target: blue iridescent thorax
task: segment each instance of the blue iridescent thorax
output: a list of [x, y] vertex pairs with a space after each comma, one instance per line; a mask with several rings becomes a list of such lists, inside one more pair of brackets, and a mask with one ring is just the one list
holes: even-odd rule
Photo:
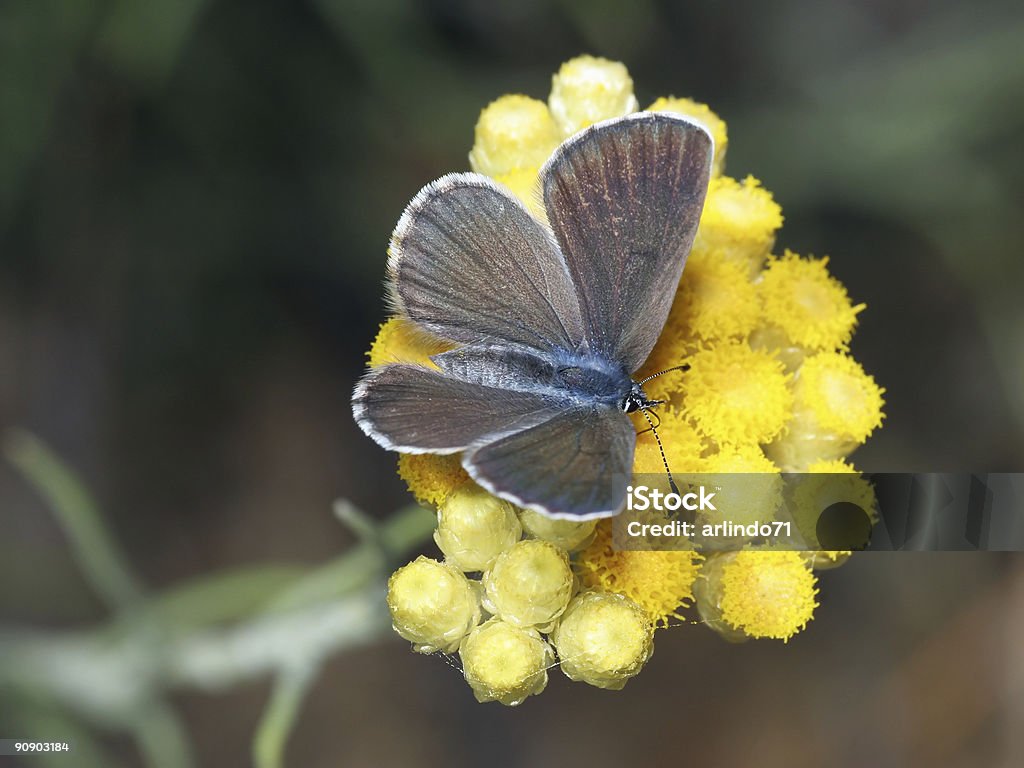
[[634, 381], [623, 367], [597, 355], [561, 350], [545, 353], [525, 348], [486, 344], [464, 346], [432, 357], [434, 361], [445, 373], [473, 383], [510, 390], [540, 393], [586, 405], [600, 404], [613, 406], [628, 413], [656, 404], [647, 398], [640, 384]]
[[554, 369], [551, 384], [556, 388], [565, 390], [572, 395], [591, 402], [610, 403], [625, 410], [625, 403], [633, 391], [634, 384], [630, 376], [622, 367], [600, 357], [591, 355], [582, 355], [575, 353], [564, 353], [553, 356]]

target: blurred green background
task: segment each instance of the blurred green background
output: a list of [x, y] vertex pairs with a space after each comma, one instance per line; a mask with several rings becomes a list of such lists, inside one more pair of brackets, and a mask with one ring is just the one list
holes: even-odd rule
[[[861, 2], [473, 1], [6, 0], [0, 4], [0, 430], [19, 426], [41, 437], [85, 479], [136, 573], [156, 590], [220, 569], [261, 564], [315, 565], [342, 554], [355, 538], [329, 514], [332, 500], [345, 496], [380, 520], [409, 501], [390, 456], [362, 436], [351, 421], [348, 398], [383, 310], [382, 286], [387, 238], [405, 203], [423, 184], [448, 171], [465, 169], [477, 113], [506, 91], [545, 98], [559, 63], [584, 51], [627, 63], [642, 106], [667, 93], [707, 101], [729, 124], [728, 173], [758, 176], [784, 208], [780, 246], [825, 256], [856, 302], [867, 302], [852, 352], [888, 391], [885, 426], [852, 459], [865, 471], [1024, 470], [1024, 5], [1009, 0]], [[620, 694], [583, 688], [554, 673], [548, 691], [515, 710], [476, 704], [462, 679], [440, 659], [417, 657], [391, 638], [334, 658], [317, 678], [289, 743], [290, 766], [709, 764], [998, 766], [1024, 761], [1024, 560], [1015, 555], [864, 555], [822, 578], [821, 608], [809, 629], [790, 643], [732, 646], [693, 626], [665, 631], [648, 668]], [[0, 630], [30, 626], [68, 633], [102, 622], [107, 610], [82, 578], [60, 527], [23, 477], [0, 464]], [[199, 765], [244, 766], [269, 688], [265, 679], [217, 692], [175, 690], [172, 701]], [[61, 714], [60, 706], [0, 684], [0, 739]], [[123, 728], [100, 723], [98, 744], [121, 766], [142, 764]]]

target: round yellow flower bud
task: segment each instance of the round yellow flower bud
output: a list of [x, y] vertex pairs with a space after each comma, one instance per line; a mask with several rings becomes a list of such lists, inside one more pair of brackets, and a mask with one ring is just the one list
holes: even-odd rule
[[446, 564], [421, 556], [414, 561], [396, 571], [389, 579], [387, 600], [394, 628], [401, 637], [412, 642], [415, 650], [421, 653], [431, 653], [438, 650], [450, 653], [455, 651], [468, 632], [479, 623], [481, 616], [479, 592], [461, 572]]
[[[634, 375], [635, 380], [641, 380], [649, 376], [683, 365], [694, 352], [692, 341], [686, 336], [688, 331], [683, 321], [683, 302], [678, 292], [666, 324], [645, 363]], [[675, 370], [652, 379], [643, 385], [647, 396], [652, 399], [664, 400], [674, 406], [679, 407], [686, 396], [679, 370]], [[638, 432], [647, 428], [647, 424], [640, 414], [634, 412], [634, 421], [638, 426]], [[663, 417], [663, 412], [659, 410], [659, 415]]]
[[617, 690], [622, 688], [630, 678], [638, 674], [653, 652], [654, 626], [648, 614], [636, 603], [623, 595], [599, 592], [585, 592], [573, 599], [552, 633], [551, 638], [558, 653], [562, 670], [570, 679], [603, 688]]
[[405, 317], [397, 316], [389, 319], [382, 324], [367, 354], [370, 367], [374, 368], [384, 365], [401, 362], [417, 364], [435, 368], [435, 364], [430, 360], [430, 356], [453, 348], [450, 343], [435, 338], [420, 329], [411, 321]]
[[687, 264], [682, 277], [673, 320], [678, 323], [684, 335], [691, 339], [709, 341], [726, 338], [744, 338], [755, 328], [760, 317], [757, 288], [750, 278], [747, 268], [722, 256], [712, 257]]
[[815, 606], [816, 579], [800, 553], [791, 551], [747, 551], [717, 554], [707, 557], [695, 588], [698, 611], [707, 625], [728, 640], [739, 641], [748, 638], [772, 638], [786, 641], [806, 626], [812, 618]]
[[726, 259], [741, 265], [752, 278], [757, 275], [774, 243], [776, 232], [783, 223], [781, 208], [753, 176], [749, 176], [741, 182], [726, 176], [711, 178], [704, 208], [689, 259], [691, 265], [706, 259]]
[[[812, 549], [823, 545], [818, 536], [822, 515], [835, 504], [853, 505], [846, 508], [844, 535], [849, 536], [851, 545], [866, 545], [870, 537], [870, 528], [878, 521], [877, 502], [873, 487], [852, 465], [840, 460], [814, 462], [806, 468], [807, 475], [798, 477], [790, 486], [790, 511], [797, 530], [811, 550], [801, 553], [816, 571], [836, 568], [848, 560], [851, 554], [850, 550]], [[855, 508], [863, 511], [863, 518], [858, 517]]]
[[544, 102], [522, 95], [510, 94], [501, 97], [490, 104], [482, 111], [475, 128], [475, 143], [469, 155], [471, 168], [475, 171], [489, 176], [496, 177], [524, 169], [536, 169], [545, 162], [561, 140], [559, 130]]
[[[582, 585], [600, 591], [624, 595], [642, 607], [658, 626], [668, 626], [671, 618], [682, 618], [678, 611], [693, 597], [692, 588], [698, 573], [701, 557], [697, 552], [689, 550], [655, 551], [618, 549], [614, 546], [612, 519], [604, 519], [598, 523], [594, 540], [577, 556], [576, 567]], [[651, 522], [665, 522], [662, 518]]]
[[552, 88], [548, 102], [551, 113], [565, 136], [569, 136], [599, 121], [619, 117], [637, 111], [638, 103], [633, 92], [633, 82], [625, 66], [621, 63], [590, 56], [581, 56], [564, 63], [552, 80]]
[[479, 702], [497, 701], [508, 706], [518, 705], [530, 695], [542, 693], [547, 683], [547, 670], [554, 662], [554, 655], [550, 647], [536, 630], [516, 627], [495, 617], [478, 627], [464, 639], [459, 649], [465, 677]]
[[687, 98], [661, 97], [648, 107], [647, 111], [654, 111], [675, 113], [692, 118], [706, 128], [714, 140], [714, 150], [713, 173], [716, 177], [723, 172], [728, 141], [727, 127], [725, 122], [705, 104]]
[[575, 585], [567, 554], [564, 550], [547, 541], [534, 539], [521, 541], [500, 555], [491, 570], [483, 575], [483, 584], [485, 591], [484, 606], [488, 611], [517, 626], [536, 626], [546, 632], [552, 621], [563, 612], [571, 597]]
[[699, 351], [690, 358], [690, 369], [683, 374], [685, 396], [683, 404], [684, 413], [692, 419], [699, 430], [717, 443], [741, 445], [767, 442], [782, 431], [791, 415], [793, 395], [788, 386], [790, 378], [779, 361], [764, 351], [753, 350], [744, 342], [723, 341], [716, 346]]
[[498, 556], [521, 538], [522, 530], [515, 506], [496, 497], [474, 484], [465, 484], [451, 493], [440, 506], [438, 514], [438, 527], [434, 535], [435, 542], [445, 555], [448, 562], [464, 571], [482, 571], [490, 568]]
[[[638, 475], [647, 474], [665, 476], [665, 461], [662, 457], [662, 448], [672, 471], [679, 473], [704, 471], [703, 448], [701, 439], [692, 425], [680, 411], [670, 406], [661, 406], [656, 413], [661, 421], [657, 428], [662, 445], [660, 449], [653, 433], [644, 417], [633, 414], [638, 433], [635, 448], [633, 473]], [[681, 372], [675, 372], [659, 378], [674, 376], [681, 380]]]
[[520, 518], [524, 531], [531, 537], [548, 541], [569, 552], [573, 552], [583, 548], [592, 540], [597, 520], [576, 521], [572, 520], [554, 519], [532, 510], [526, 509], [520, 511]]
[[418, 503], [431, 509], [437, 509], [444, 500], [456, 489], [466, 484], [472, 484], [471, 479], [462, 466], [460, 454], [400, 454], [398, 460], [398, 473], [414, 496]]
[[[787, 250], [782, 257], [770, 259], [758, 285], [764, 324], [770, 329], [777, 329], [783, 338], [778, 348], [785, 349], [794, 345], [809, 353], [847, 347], [853, 334], [858, 314], [866, 305], [853, 305], [844, 286], [827, 271], [828, 258], [804, 259]], [[763, 334], [763, 343], [770, 343], [772, 334]]]
[[806, 359], [795, 374], [793, 381], [794, 404], [792, 417], [784, 434], [766, 448], [766, 453], [785, 471], [802, 471], [812, 462], [846, 457], [882, 423], [883, 390], [848, 354], [837, 352], [822, 352]]
[[707, 459], [706, 472], [722, 476], [713, 478], [706, 478], [703, 482], [718, 487], [715, 499], [715, 510], [701, 510], [697, 515], [699, 523], [713, 525], [726, 522], [747, 525], [755, 522], [766, 523], [774, 520], [783, 500], [783, 478], [777, 467], [765, 456], [759, 447], [747, 445], [742, 447], [726, 447]]
[[547, 223], [547, 215], [544, 206], [538, 177], [539, 167], [532, 167], [513, 171], [495, 177], [496, 181], [506, 186], [524, 205], [533, 216], [543, 223]]

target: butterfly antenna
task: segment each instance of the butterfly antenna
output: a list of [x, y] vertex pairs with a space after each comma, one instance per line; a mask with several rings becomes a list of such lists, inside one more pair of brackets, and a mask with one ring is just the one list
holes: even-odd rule
[[667, 473], [670, 489], [673, 493], [678, 495], [679, 492], [672, 475], [662, 443], [647, 408], [640, 409], [648, 423], [657, 443], [661, 457]]
[[[660, 426], [661, 421], [660, 416], [656, 411], [652, 411], [654, 418], [657, 419], [657, 422], [649, 427], [637, 433], [638, 436], [650, 431]], [[652, 401], [657, 404], [661, 404], [665, 401]]]
[[689, 363], [669, 368], [653, 374], [645, 378], [638, 382], [641, 386], [645, 383], [655, 378], [670, 372], [680, 370], [684, 371], [690, 369]]

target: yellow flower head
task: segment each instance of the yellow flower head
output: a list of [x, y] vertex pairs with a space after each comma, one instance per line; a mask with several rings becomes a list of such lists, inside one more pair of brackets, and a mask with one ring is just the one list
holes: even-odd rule
[[774, 243], [776, 231], [781, 227], [783, 219], [780, 207], [754, 177], [748, 176], [741, 182], [726, 176], [711, 178], [704, 208], [690, 257], [690, 263], [712, 258], [725, 258], [743, 266], [751, 277], [757, 274]]
[[543, 222], [547, 222], [547, 216], [543, 203], [538, 174], [540, 168], [528, 168], [516, 170], [494, 177], [496, 181], [506, 186], [523, 204], [534, 217]]
[[881, 424], [883, 417], [882, 409], [884, 392], [853, 358], [841, 352], [823, 352], [806, 360], [797, 373], [793, 383], [797, 410], [808, 413], [819, 430], [861, 444]]
[[771, 460], [766, 457], [761, 449], [755, 445], [746, 444], [744, 445], [725, 445], [717, 452], [706, 457], [705, 472], [709, 473], [730, 474], [757, 473], [775, 475], [779, 473], [779, 469]]
[[469, 155], [470, 166], [475, 171], [495, 178], [517, 171], [530, 170], [536, 175], [536, 171], [547, 159], [560, 142], [562, 137], [545, 103], [523, 95], [507, 95], [499, 98], [482, 110], [475, 129], [475, 143]]
[[760, 317], [757, 288], [751, 280], [746, 267], [721, 255], [712, 255], [707, 258], [697, 260], [687, 265], [680, 284], [679, 295], [671, 320], [684, 336], [706, 341], [730, 338], [745, 338], [754, 328]]
[[[660, 422], [657, 429], [670, 469], [676, 472], [700, 472], [704, 465], [702, 457], [703, 446], [701, 439], [696, 430], [680, 411], [670, 407], [662, 407], [656, 412]], [[643, 417], [634, 414], [634, 422], [639, 432], [645, 430], [637, 436], [633, 470], [634, 474], [665, 474], [665, 465], [654, 434]]]
[[462, 573], [451, 566], [421, 556], [414, 561], [396, 571], [389, 579], [387, 600], [394, 627], [399, 635], [413, 643], [416, 652], [429, 653], [439, 650], [453, 653], [463, 638], [481, 619], [479, 594]]
[[[692, 342], [683, 336], [679, 329], [681, 325], [673, 320], [674, 315], [681, 314], [681, 301], [678, 294], [666, 325], [646, 361], [633, 377], [637, 380], [683, 365], [694, 350]], [[682, 392], [682, 380], [680, 371], [672, 371], [655, 378], [643, 385], [645, 391], [649, 398], [664, 400], [674, 404]], [[642, 422], [634, 420], [640, 429], [646, 429], [646, 422]]]
[[700, 555], [692, 551], [646, 551], [618, 550], [613, 545], [611, 520], [605, 519], [598, 523], [594, 541], [578, 555], [575, 566], [582, 585], [598, 591], [625, 595], [643, 608], [658, 625], [667, 627], [670, 617], [681, 618], [678, 612], [693, 596], [692, 587], [698, 572]]
[[477, 700], [481, 702], [497, 701], [508, 706], [516, 706], [529, 696], [541, 693], [547, 685], [547, 670], [554, 662], [554, 654], [548, 644], [536, 630], [516, 627], [497, 618], [493, 618], [478, 627], [464, 639], [459, 650], [465, 678], [471, 687]]
[[629, 679], [638, 674], [653, 652], [653, 626], [647, 613], [633, 601], [621, 595], [598, 592], [585, 592], [574, 598], [556, 626], [551, 636], [559, 657], [562, 670], [570, 679], [607, 689], [620, 690]]
[[816, 605], [816, 578], [799, 553], [790, 551], [741, 551], [709, 557], [701, 575], [702, 585], [698, 602], [702, 617], [713, 626], [719, 621], [727, 628], [753, 638], [772, 638], [786, 641], [806, 626], [811, 619]]
[[728, 142], [728, 135], [726, 123], [707, 105], [688, 98], [661, 97], [648, 107], [646, 111], [654, 111], [675, 113], [692, 118], [705, 127], [714, 139], [714, 149], [713, 174], [717, 176], [723, 173]]
[[548, 102], [552, 115], [565, 136], [573, 134], [596, 122], [629, 114], [638, 109], [638, 104], [633, 92], [633, 82], [625, 66], [621, 63], [590, 56], [579, 56], [563, 64], [552, 80], [552, 87]]
[[450, 563], [466, 572], [481, 571], [490, 567], [499, 555], [520, 539], [522, 530], [514, 505], [490, 494], [475, 484], [466, 483], [451, 493], [439, 508], [438, 527], [433, 538]]
[[[818, 527], [823, 513], [835, 504], [843, 502], [852, 504], [863, 511], [865, 517], [857, 522], [866, 526], [865, 530], [855, 527], [850, 529], [851, 536], [859, 536], [867, 531], [878, 519], [876, 498], [872, 484], [848, 463], [840, 460], [814, 462], [807, 469], [808, 476], [799, 478], [791, 487], [791, 514], [797, 529], [810, 547], [821, 546], [818, 536]], [[804, 553], [815, 567], [833, 567], [851, 554], [850, 550], [812, 550]], [[867, 543], [865, 538], [856, 543]]]
[[715, 498], [715, 510], [700, 510], [699, 522], [713, 524], [729, 522], [745, 525], [755, 522], [768, 522], [774, 519], [782, 504], [783, 478], [778, 469], [756, 445], [725, 446], [717, 453], [706, 459], [706, 472], [724, 476], [716, 480], [715, 485], [720, 486]]
[[759, 285], [759, 289], [764, 321], [767, 325], [777, 327], [790, 342], [811, 351], [832, 350], [847, 346], [853, 334], [858, 315], [866, 306], [862, 304], [853, 306], [844, 287], [827, 270], [828, 258], [816, 259], [803, 259], [787, 250], [782, 258], [770, 258]]
[[808, 473], [835, 474], [858, 473], [858, 470], [850, 463], [842, 459], [834, 459], [830, 460], [820, 460], [812, 462], [805, 470]]
[[411, 363], [436, 368], [429, 356], [451, 349], [453, 345], [433, 337], [421, 330], [408, 319], [401, 317], [392, 317], [382, 324], [367, 354], [370, 367], [374, 368], [393, 363]]
[[741, 445], [767, 442], [782, 431], [792, 412], [792, 394], [788, 386], [789, 376], [779, 361], [764, 351], [755, 351], [744, 342], [723, 342], [718, 345], [698, 352], [690, 358], [690, 369], [684, 373], [684, 411], [694, 422], [700, 431], [716, 442]]
[[571, 598], [575, 585], [567, 554], [564, 550], [547, 541], [532, 539], [519, 542], [499, 556], [491, 569], [485, 573], [482, 580], [485, 591], [484, 608], [515, 626], [536, 626], [544, 632], [562, 612]]
[[436, 510], [451, 493], [465, 484], [472, 484], [471, 479], [462, 466], [460, 456], [456, 454], [443, 455], [433, 454], [400, 454], [398, 460], [398, 474], [404, 481], [418, 503]]

